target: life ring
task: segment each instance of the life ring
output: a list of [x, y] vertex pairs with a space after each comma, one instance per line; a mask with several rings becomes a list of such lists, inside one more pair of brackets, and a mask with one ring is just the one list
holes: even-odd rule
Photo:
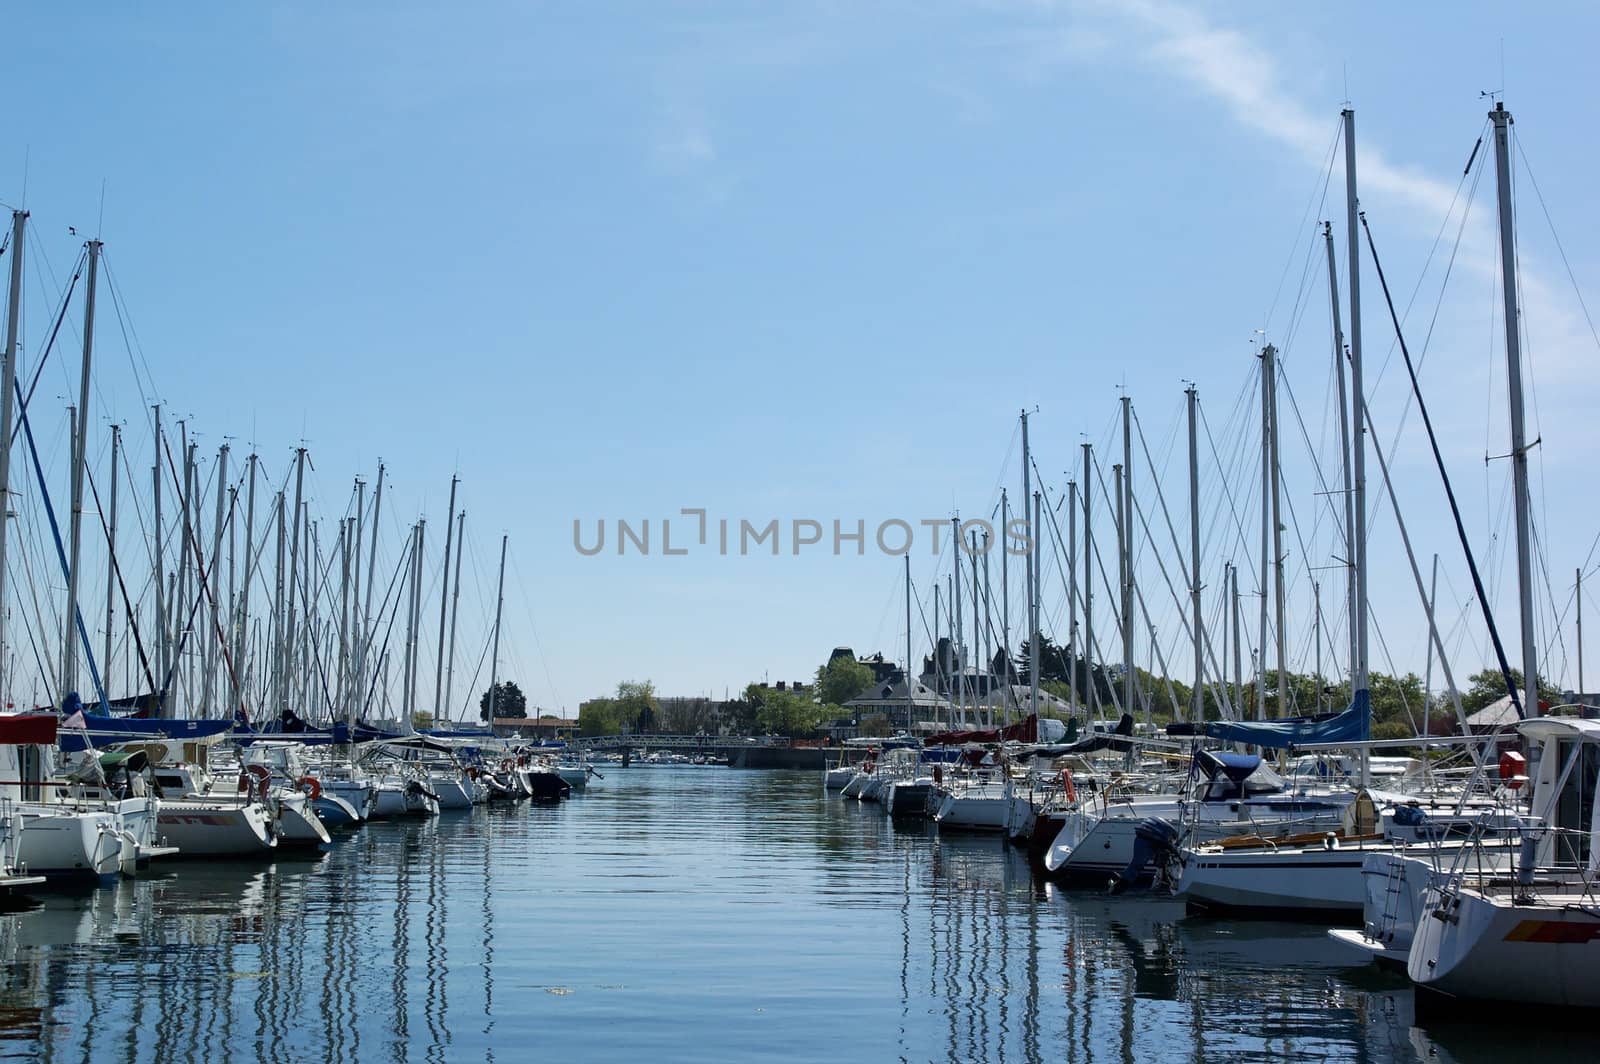
[[315, 801], [322, 796], [322, 788], [320, 782], [313, 776], [303, 776], [297, 782], [299, 788], [306, 793], [310, 801]]
[[268, 799], [271, 777], [271, 771], [262, 765], [250, 765], [245, 767], [244, 773], [241, 778], [248, 783], [248, 779], [253, 778], [255, 785], [254, 790], [260, 803], [265, 803]]
[[1062, 788], [1065, 795], [1069, 802], [1076, 802], [1077, 798], [1075, 786], [1072, 775], [1069, 768], [1063, 767], [1060, 771], [1059, 775]]

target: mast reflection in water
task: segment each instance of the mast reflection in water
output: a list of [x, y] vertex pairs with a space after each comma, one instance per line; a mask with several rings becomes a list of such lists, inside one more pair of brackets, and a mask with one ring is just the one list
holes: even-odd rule
[[[876, 807], [824, 795], [814, 774], [636, 766], [607, 768], [605, 780], [561, 807], [489, 807], [428, 822], [371, 823], [320, 857], [258, 865], [179, 861], [165, 873], [85, 895], [49, 897], [38, 909], [0, 917], [0, 1058], [48, 1061], [416, 1061], [578, 1059], [1118, 1061], [1298, 1058], [1371, 1062], [1502, 1058], [1526, 1049], [1528, 1033], [1512, 1024], [1418, 1028], [1404, 981], [1353, 967], [1315, 926], [1184, 919], [1181, 904], [1150, 896], [1112, 898], [1035, 883], [1024, 861], [995, 838], [941, 836], [920, 825], [891, 825]], [[1539, 1032], [1543, 1060], [1591, 1059], [1579, 1038]]]

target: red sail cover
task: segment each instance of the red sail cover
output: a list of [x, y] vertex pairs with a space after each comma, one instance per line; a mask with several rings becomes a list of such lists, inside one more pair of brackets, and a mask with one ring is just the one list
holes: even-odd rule
[[1031, 714], [1022, 720], [1000, 729], [957, 731], [940, 733], [927, 737], [924, 741], [924, 746], [948, 746], [975, 743], [981, 744], [1011, 741], [1032, 743], [1037, 741], [1037, 731], [1038, 719], [1036, 714]]
[[54, 713], [32, 713], [24, 714], [0, 715], [0, 745], [50, 745], [56, 743], [58, 719]]

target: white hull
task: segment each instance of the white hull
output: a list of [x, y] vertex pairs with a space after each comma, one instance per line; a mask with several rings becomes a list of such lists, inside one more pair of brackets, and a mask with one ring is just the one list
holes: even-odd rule
[[1373, 850], [1354, 846], [1330, 850], [1320, 846], [1270, 851], [1184, 851], [1184, 867], [1177, 891], [1193, 908], [1251, 910], [1266, 913], [1318, 913], [1334, 916], [1360, 913], [1365, 899], [1362, 871], [1364, 861]]
[[106, 882], [120, 875], [124, 840], [117, 831], [116, 817], [110, 812], [57, 812], [45, 807], [23, 807], [19, 811], [22, 828], [18, 844], [17, 858], [22, 872], [31, 876], [43, 876], [50, 879]]
[[329, 843], [332, 839], [326, 828], [315, 813], [307, 796], [298, 792], [291, 796], [278, 798], [279, 845], [305, 846], [317, 846]]
[[1459, 999], [1515, 1002], [1545, 1006], [1600, 1009], [1600, 916], [1590, 906], [1591, 900], [1578, 894], [1565, 899], [1544, 894], [1538, 903], [1518, 904], [1510, 897], [1489, 897], [1467, 888], [1443, 897], [1436, 888], [1427, 891], [1428, 914], [1419, 921], [1408, 959], [1407, 973], [1418, 987]]
[[578, 765], [560, 765], [557, 770], [562, 779], [568, 783], [572, 790], [577, 791], [585, 790], [588, 782], [589, 772], [586, 766]]
[[158, 818], [159, 831], [168, 844], [177, 846], [185, 857], [226, 856], [246, 856], [264, 853], [274, 849], [277, 843], [275, 826], [267, 808], [259, 803], [230, 802], [218, 799], [187, 798], [162, 800]]
[[976, 786], [960, 793], [947, 793], [933, 816], [942, 830], [991, 831], [1000, 832], [1006, 830], [1010, 812], [1010, 799], [1003, 784], [991, 783]]
[[408, 815], [409, 811], [404, 788], [397, 784], [378, 784], [373, 786], [373, 798], [369, 818], [380, 819]]
[[824, 777], [824, 785], [826, 790], [842, 790], [856, 774], [855, 766], [845, 766], [826, 770]]
[[427, 786], [437, 797], [437, 805], [439, 809], [469, 809], [475, 804], [473, 783], [462, 775], [451, 777], [435, 776], [428, 779]]

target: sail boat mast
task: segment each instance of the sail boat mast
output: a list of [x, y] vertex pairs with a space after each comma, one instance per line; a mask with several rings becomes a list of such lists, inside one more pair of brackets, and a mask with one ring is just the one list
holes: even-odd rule
[[1352, 664], [1352, 697], [1370, 699], [1367, 572], [1367, 544], [1365, 498], [1366, 483], [1364, 401], [1360, 289], [1360, 259], [1358, 225], [1359, 200], [1358, 196], [1353, 109], [1342, 111], [1344, 123], [1347, 205], [1351, 415], [1354, 419], [1351, 443], [1353, 534], [1353, 560], [1356, 588], [1352, 621], [1356, 656]]
[[86, 454], [88, 411], [94, 332], [98, 267], [102, 243], [98, 239], [87, 242], [88, 257], [80, 380], [80, 398], [75, 421], [72, 453], [69, 564], [67, 578], [67, 605], [63, 640], [60, 691], [61, 697], [76, 689], [78, 646], [76, 627], [80, 570], [84, 469]]
[[[13, 211], [13, 224], [11, 244], [11, 263], [6, 340], [3, 369], [0, 373], [0, 661], [6, 660], [4, 595], [7, 569], [6, 563], [10, 490], [9, 474], [12, 437], [14, 433], [17, 341], [20, 321], [24, 240], [27, 211]], [[7, 700], [3, 686], [9, 686], [11, 678], [8, 674], [5, 685], [0, 685], [0, 705]]]
[[1502, 286], [1510, 421], [1520, 610], [1526, 713], [1538, 715], [1536, 632], [1532, 596], [1534, 576], [1531, 558], [1530, 498], [1521, 361], [1515, 235], [1508, 138], [1512, 118], [1500, 101], [1489, 114], [1493, 127], [1496, 161], [1502, 276]]
[[502, 539], [497, 590], [497, 604], [493, 638], [489, 703], [489, 724], [492, 728], [498, 702], [498, 652], [500, 641], [503, 606], [503, 593], [506, 552], [508, 536], [503, 534]]

